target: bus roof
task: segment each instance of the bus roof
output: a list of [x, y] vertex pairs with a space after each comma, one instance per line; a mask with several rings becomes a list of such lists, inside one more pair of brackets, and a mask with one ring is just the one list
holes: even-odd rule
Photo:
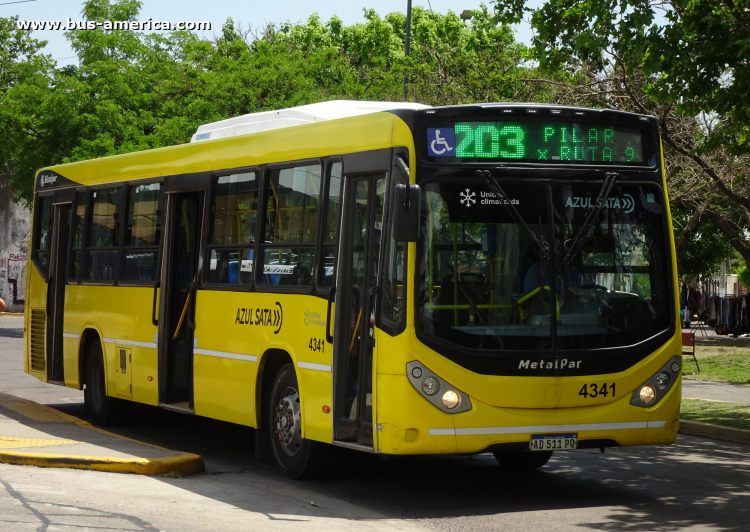
[[341, 100], [329, 101], [277, 110], [253, 113], [199, 126], [191, 139], [191, 143], [279, 129], [317, 122], [357, 116], [371, 113], [401, 109], [415, 110], [428, 108], [428, 106], [416, 103], [400, 102], [384, 102]]

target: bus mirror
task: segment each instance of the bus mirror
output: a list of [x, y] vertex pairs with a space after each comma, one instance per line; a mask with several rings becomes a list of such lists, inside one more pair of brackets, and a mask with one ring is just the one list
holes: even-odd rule
[[416, 242], [419, 236], [421, 201], [421, 188], [417, 185], [396, 184], [393, 205], [393, 214], [391, 222], [394, 240], [398, 242]]

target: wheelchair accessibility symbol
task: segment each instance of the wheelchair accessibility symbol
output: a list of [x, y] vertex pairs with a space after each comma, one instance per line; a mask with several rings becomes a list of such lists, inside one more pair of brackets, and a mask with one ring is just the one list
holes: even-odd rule
[[454, 150], [455, 148], [455, 134], [453, 128], [427, 128], [428, 150], [428, 156], [455, 156]]

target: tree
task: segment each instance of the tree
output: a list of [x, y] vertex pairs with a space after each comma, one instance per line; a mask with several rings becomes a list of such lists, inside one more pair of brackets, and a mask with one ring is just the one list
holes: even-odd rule
[[[556, 98], [556, 88], [524, 81], [539, 76], [525, 61], [525, 48], [516, 42], [509, 27], [499, 25], [487, 9], [478, 10], [468, 24], [453, 13], [437, 14], [416, 7], [413, 12], [412, 57], [404, 57], [405, 15], [395, 12], [382, 17], [372, 10], [365, 10], [363, 23], [346, 26], [336, 16], [324, 23], [316, 14], [303, 23], [272, 24], [255, 31], [238, 27], [229, 18], [216, 38], [206, 41], [187, 31], [158, 34], [103, 29], [67, 32], [66, 36], [78, 56], [78, 65], [57, 70], [51, 60], [38, 55], [40, 44], [29, 41], [6, 61], [14, 69], [34, 73], [18, 80], [4, 98], [0, 118], [19, 134], [0, 153], [17, 161], [13, 188], [27, 201], [31, 200], [34, 174], [39, 167], [188, 142], [198, 125], [244, 114], [336, 99], [403, 100], [403, 73], [410, 75], [409, 99], [435, 105], [508, 100], [550, 101]], [[137, 0], [88, 0], [83, 3], [82, 18], [93, 21], [137, 20], [142, 3]], [[4, 20], [5, 27], [15, 28], [13, 20]], [[15, 33], [17, 39], [30, 39], [28, 34]], [[560, 82], [570, 82], [570, 76], [561, 75]]]
[[0, 165], [4, 170], [6, 161], [13, 160], [14, 172], [11, 176], [11, 184], [14, 189], [24, 188], [29, 172], [29, 167], [38, 154], [34, 148], [45, 134], [37, 129], [34, 118], [40, 111], [35, 105], [49, 89], [54, 63], [50, 57], [40, 52], [47, 42], [32, 38], [31, 33], [17, 28], [18, 17], [0, 18], [0, 129], [3, 133], [0, 142]]
[[568, 97], [583, 103], [656, 115], [659, 119], [665, 150], [669, 184], [673, 205], [689, 209], [692, 213], [681, 228], [678, 248], [682, 247], [704, 220], [708, 220], [750, 265], [750, 192], [746, 178], [750, 172], [750, 143], [748, 139], [750, 104], [746, 96], [750, 87], [750, 32], [747, 12], [748, 0], [735, 3], [731, 0], [684, 1], [618, 0], [604, 4], [595, 0], [550, 0], [538, 8], [525, 8], [523, 0], [515, 0], [510, 3], [496, 3], [499, 20], [516, 23], [524, 15], [529, 16], [535, 32], [534, 56], [544, 70], [555, 71], [561, 68], [580, 75], [585, 81], [569, 86]]

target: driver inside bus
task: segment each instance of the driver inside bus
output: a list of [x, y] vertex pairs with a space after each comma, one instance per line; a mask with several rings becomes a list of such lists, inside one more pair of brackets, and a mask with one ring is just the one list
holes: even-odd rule
[[[555, 283], [557, 294], [562, 293], [564, 289], [572, 287], [578, 287], [584, 285], [584, 277], [580, 270], [572, 264], [568, 263], [564, 265], [564, 272], [559, 270], [564, 263], [565, 253], [563, 242], [555, 238], [554, 243], [555, 260], [558, 270], [555, 277]], [[549, 274], [550, 260], [544, 262], [540, 260], [530, 266], [526, 274], [523, 286], [524, 294], [528, 294], [541, 286], [547, 286], [549, 282]]]

